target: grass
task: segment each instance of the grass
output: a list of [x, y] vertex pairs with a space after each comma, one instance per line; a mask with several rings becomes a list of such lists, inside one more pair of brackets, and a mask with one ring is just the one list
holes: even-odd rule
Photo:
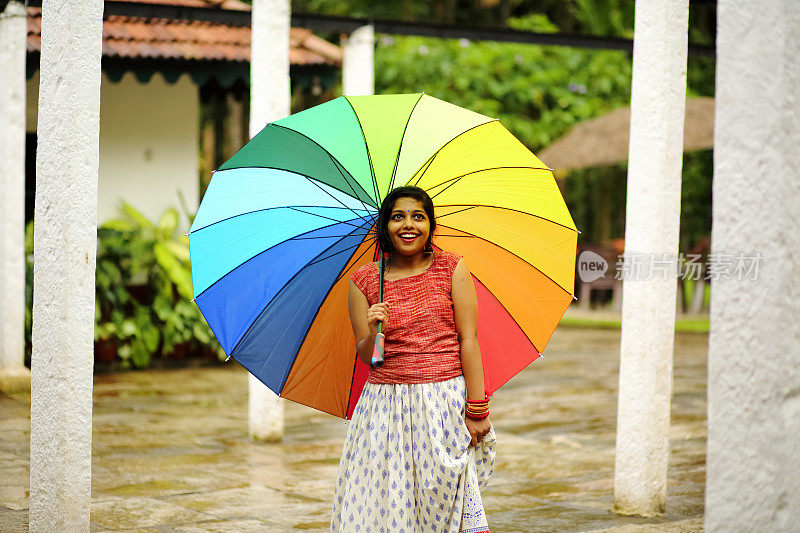
[[[621, 329], [621, 318], [607, 308], [596, 311], [570, 314], [569, 309], [558, 325], [566, 327], [584, 328]], [[709, 316], [704, 316], [676, 317], [675, 332], [709, 333]], [[710, 304], [711, 285], [707, 283], [704, 287], [703, 308], [708, 309]], [[689, 295], [693, 294], [693, 280], [687, 278], [684, 282], [684, 292]]]
[[[602, 317], [595, 318], [587, 316], [582, 316], [578, 317], [572, 316], [564, 316], [559, 324], [560, 326], [582, 328], [621, 329], [621, 319]], [[708, 317], [692, 318], [676, 318], [675, 329], [678, 332], [709, 333], [709, 321]]]

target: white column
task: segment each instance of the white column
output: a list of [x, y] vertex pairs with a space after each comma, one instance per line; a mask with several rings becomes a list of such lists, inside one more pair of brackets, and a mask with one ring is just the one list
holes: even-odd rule
[[[254, 136], [268, 123], [290, 115], [289, 48], [290, 10], [289, 0], [253, 0], [252, 19], [250, 107], [250, 137]], [[249, 374], [249, 433], [251, 438], [268, 441], [278, 441], [282, 439], [284, 430], [284, 409], [282, 400], [253, 376]]]
[[[629, 269], [623, 283], [621, 350], [615, 474], [615, 511], [648, 516], [664, 513], [666, 499], [673, 344], [676, 303], [676, 274], [679, 226], [681, 174], [687, 55], [688, 0], [642, 0], [636, 1], [630, 136], [625, 245], [630, 266], [642, 262], [641, 272]], [[666, 258], [666, 268], [651, 269], [651, 258], [660, 262]]]
[[[777, 0], [751, 1], [721, 0], [718, 5], [713, 200], [712, 255], [717, 259], [719, 278], [712, 282], [711, 329], [709, 340], [707, 473], [705, 526], [708, 531], [797, 531], [800, 520], [800, 232], [797, 227], [800, 199], [800, 2]], [[758, 265], [758, 272], [737, 273], [740, 253], [746, 266]], [[762, 255], [761, 261], [752, 260], [756, 252]]]
[[11, 1], [0, 15], [0, 81], [0, 188], [0, 274], [0, 392], [8, 393], [30, 389], [30, 373], [24, 365], [25, 266], [24, 247], [25, 161], [26, 63], [26, 10], [21, 2]]
[[31, 400], [30, 489], [30, 532], [89, 532], [91, 483], [92, 391], [95, 275], [101, 48], [103, 0], [43, 0], [42, 18], [34, 245], [35, 252]]
[[342, 65], [343, 95], [374, 95], [374, 28], [370, 24], [357, 29], [343, 41], [343, 56]]

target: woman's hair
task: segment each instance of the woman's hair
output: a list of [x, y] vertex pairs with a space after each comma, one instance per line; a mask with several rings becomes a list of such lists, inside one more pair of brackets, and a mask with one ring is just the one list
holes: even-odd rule
[[388, 230], [388, 225], [395, 202], [400, 198], [411, 198], [421, 203], [430, 223], [430, 232], [424, 250], [429, 252], [432, 251], [432, 240], [436, 224], [434, 212], [434, 208], [432, 200], [426, 191], [418, 187], [412, 186], [404, 186], [393, 189], [384, 199], [380, 207], [377, 222], [377, 237], [378, 243], [382, 252], [391, 252], [394, 250]]

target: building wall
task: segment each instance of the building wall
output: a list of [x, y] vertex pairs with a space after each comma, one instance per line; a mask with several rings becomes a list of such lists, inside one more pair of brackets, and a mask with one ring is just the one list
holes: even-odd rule
[[[199, 121], [199, 98], [198, 89], [186, 74], [174, 84], [167, 83], [160, 74], [156, 74], [146, 83], [141, 83], [130, 73], [126, 73], [119, 83], [112, 82], [103, 74], [101, 88], [99, 189], [98, 194], [98, 223], [119, 216], [121, 201], [126, 201], [141, 211], [150, 219], [156, 219], [167, 207], [176, 207], [181, 213], [179, 192], [182, 194], [190, 211], [195, 212], [199, 202], [198, 165]], [[27, 131], [36, 132], [39, 73], [28, 81]], [[188, 229], [188, 221], [181, 215], [182, 229]]]

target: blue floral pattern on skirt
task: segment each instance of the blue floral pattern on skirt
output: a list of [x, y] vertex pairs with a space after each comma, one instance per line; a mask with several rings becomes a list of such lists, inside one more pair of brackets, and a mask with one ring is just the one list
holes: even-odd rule
[[366, 384], [354, 411], [344, 444], [334, 496], [331, 531], [340, 532], [408, 533], [423, 532], [471, 533], [488, 531], [481, 495], [494, 468], [496, 439], [493, 427], [478, 446], [470, 447], [470, 436], [464, 421], [466, 390], [464, 376], [445, 381], [419, 384]]

